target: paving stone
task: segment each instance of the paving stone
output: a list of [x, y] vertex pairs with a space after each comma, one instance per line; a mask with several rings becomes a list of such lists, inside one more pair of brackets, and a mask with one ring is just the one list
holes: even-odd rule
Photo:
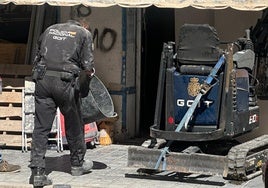
[[[264, 187], [262, 180], [260, 176], [246, 182], [235, 184], [218, 176], [210, 176], [198, 179], [204, 184], [196, 182], [165, 181], [133, 178], [125, 177], [126, 174], [135, 174], [137, 169], [131, 167], [127, 167], [127, 153], [128, 145], [123, 145], [111, 144], [113, 145], [105, 146], [97, 145], [96, 148], [88, 149], [85, 158], [92, 160], [94, 165], [91, 173], [80, 176], [71, 176], [70, 171], [69, 154], [69, 150], [65, 150], [62, 152], [58, 152], [54, 150], [47, 150], [46, 161], [47, 167], [46, 171], [48, 175], [53, 181], [54, 188], [60, 188], [60, 185], [69, 185], [73, 188], [144, 188], [142, 187], [151, 188], [213, 188], [217, 187], [222, 188], [260, 188]], [[21, 168], [20, 172], [14, 173], [0, 173], [0, 188], [27, 188], [33, 187], [27, 183], [31, 172], [28, 167], [30, 158], [30, 151], [26, 152], [22, 152], [17, 149], [0, 149], [4, 159], [13, 164], [19, 164]], [[218, 183], [218, 186], [209, 184], [211, 182]], [[47, 186], [44, 188], [53, 188], [53, 186]]]

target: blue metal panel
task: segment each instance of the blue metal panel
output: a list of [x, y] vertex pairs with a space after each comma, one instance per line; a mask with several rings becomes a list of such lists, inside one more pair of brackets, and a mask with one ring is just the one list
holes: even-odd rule
[[[194, 94], [195, 90], [194, 89], [201, 85], [208, 76], [192, 75], [181, 75], [176, 71], [174, 74], [174, 99], [175, 123], [178, 124], [181, 120], [195, 98]], [[193, 117], [188, 124], [197, 125], [214, 125], [218, 124], [219, 110], [220, 101], [219, 94], [220, 84], [218, 81], [210, 90], [207, 94], [202, 97], [199, 104], [194, 113]], [[189, 80], [192, 78], [195, 78], [194, 81]], [[192, 94], [193, 96], [189, 95]]]
[[[124, 8], [122, 8], [122, 59], [121, 76], [121, 83], [125, 88], [126, 84], [126, 48], [127, 44], [126, 40], [127, 36], [127, 15], [126, 11], [128, 11]], [[122, 92], [122, 130], [125, 131], [126, 131], [126, 115], [127, 101], [127, 97], [125, 92]]]

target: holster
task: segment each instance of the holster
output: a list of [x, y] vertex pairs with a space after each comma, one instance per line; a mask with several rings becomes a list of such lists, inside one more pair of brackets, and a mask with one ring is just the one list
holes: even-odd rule
[[39, 64], [35, 66], [32, 71], [32, 78], [35, 83], [38, 79], [39, 80], [43, 79], [44, 75], [45, 77], [46, 71], [46, 65]]

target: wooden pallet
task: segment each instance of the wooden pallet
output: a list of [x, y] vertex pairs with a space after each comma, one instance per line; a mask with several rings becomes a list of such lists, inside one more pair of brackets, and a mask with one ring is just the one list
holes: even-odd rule
[[0, 143], [5, 143], [7, 147], [11, 146], [12, 147], [21, 147], [22, 145], [22, 94], [24, 87], [24, 81], [25, 77], [31, 75], [32, 65], [8, 64], [0, 64], [0, 75], [2, 79], [3, 86], [2, 90], [2, 94], [0, 94]]
[[32, 72], [32, 65], [13, 64], [0, 64], [0, 75], [2, 79], [2, 83], [3, 87], [9, 87], [13, 88], [16, 87], [23, 88], [24, 86], [24, 79], [26, 76], [30, 76]]
[[21, 146], [21, 131], [22, 109], [22, 89], [10, 89], [3, 88], [2, 94], [0, 96], [0, 142], [2, 143], [6, 143], [6, 146]]

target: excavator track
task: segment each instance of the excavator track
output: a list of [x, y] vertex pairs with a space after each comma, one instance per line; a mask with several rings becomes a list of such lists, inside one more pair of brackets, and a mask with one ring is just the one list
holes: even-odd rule
[[264, 135], [254, 139], [238, 145], [231, 148], [229, 152], [227, 157], [228, 159], [228, 166], [227, 171], [225, 171], [223, 175], [225, 178], [235, 180], [242, 181], [251, 179], [261, 174], [262, 173], [261, 168], [267, 159], [268, 153], [268, 135]]

